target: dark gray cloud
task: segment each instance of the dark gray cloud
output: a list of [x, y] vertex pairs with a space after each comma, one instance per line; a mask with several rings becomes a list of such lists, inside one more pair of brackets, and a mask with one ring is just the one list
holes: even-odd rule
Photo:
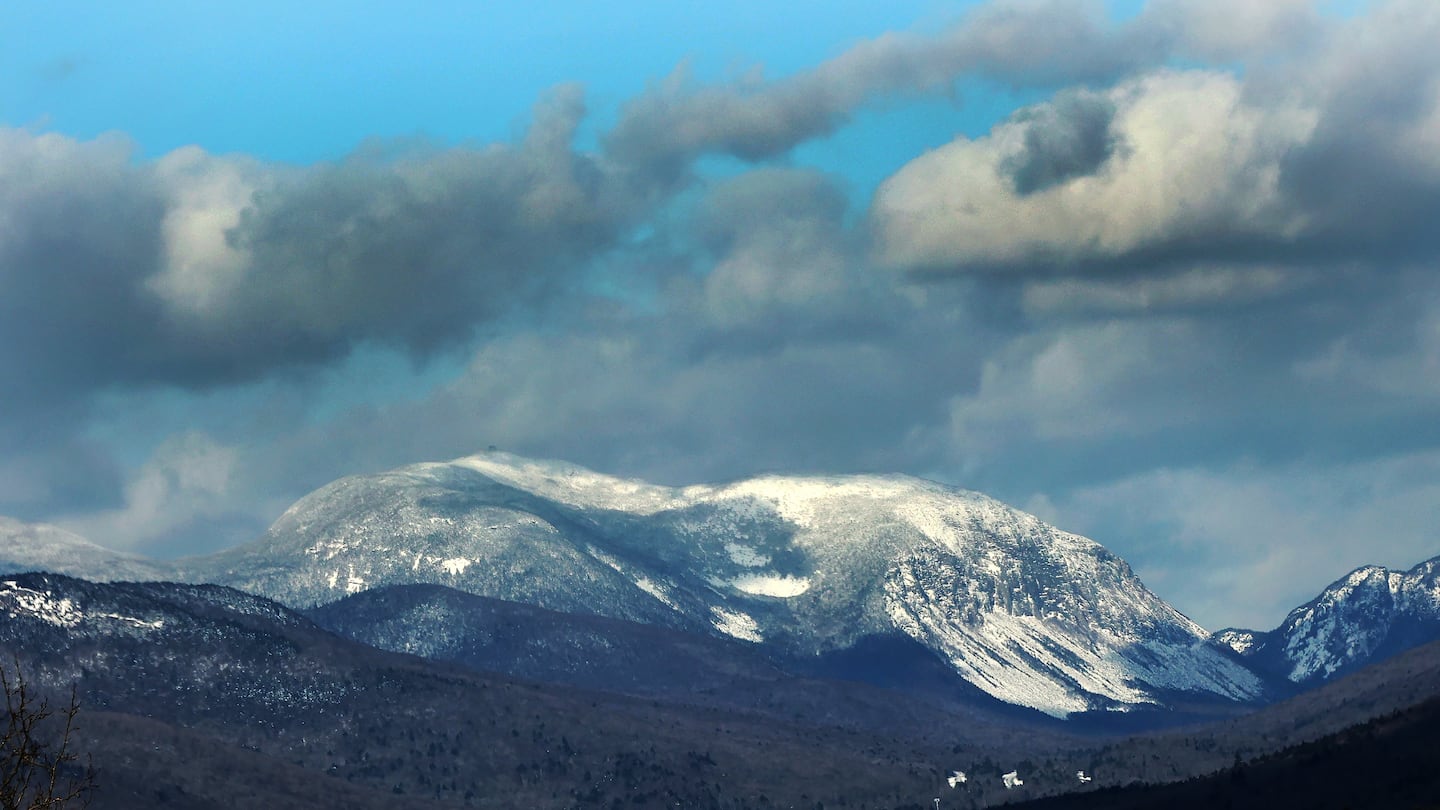
[[33, 447], [0, 452], [0, 512], [22, 520], [42, 520], [49, 516], [115, 508], [122, 503], [126, 471], [102, 444], [73, 435], [44, 442], [37, 442]]
[[565, 88], [538, 108], [534, 124], [520, 144], [449, 148], [403, 145], [392, 155], [383, 147], [361, 150], [340, 163], [277, 176], [256, 189], [225, 236], [225, 248], [236, 255], [238, 270], [216, 272], [199, 283], [216, 285], [213, 292], [176, 283], [177, 320], [215, 355], [232, 357], [242, 373], [248, 364], [335, 358], [363, 340], [400, 345], [421, 356], [466, 340], [477, 325], [496, 321], [521, 306], [554, 297], [581, 276], [589, 260], [612, 245], [641, 212], [594, 160], [573, 150], [572, 141], [584, 109], [577, 89]]
[[571, 150], [571, 139], [584, 109], [577, 91], [565, 89], [540, 107], [527, 137], [519, 144], [441, 149], [419, 145], [367, 148], [338, 163], [297, 170], [184, 149], [155, 162], [135, 162], [126, 143], [115, 138], [86, 143], [18, 130], [0, 131], [0, 216], [7, 224], [0, 246], [0, 375], [27, 396], [3, 398], [0, 423], [15, 427], [12, 443], [34, 434], [36, 421], [63, 425], [83, 409], [86, 396], [114, 386], [155, 385], [206, 386], [248, 380], [301, 365], [333, 361], [364, 342], [400, 346], [421, 356], [462, 343], [477, 328], [561, 292], [584, 272], [588, 259], [610, 246], [640, 212], [592, 160]]
[[[463, 345], [479, 330], [554, 305], [582, 286], [592, 258], [610, 248], [643, 214], [646, 206], [571, 142], [585, 108], [577, 88], [561, 88], [537, 107], [534, 121], [520, 143], [443, 148], [422, 144], [368, 145], [341, 162], [299, 169], [184, 148], [154, 161], [137, 160], [123, 137], [85, 141], [15, 129], [0, 130], [0, 380], [0, 462], [61, 451], [90, 416], [97, 397], [140, 390], [206, 390], [333, 365], [361, 346], [396, 347], [422, 361]], [[30, 514], [70, 487], [72, 475], [56, 465], [33, 465], [35, 484], [0, 497], [0, 509]]]
[[127, 376], [126, 366], [144, 365], [144, 356], [158, 347], [154, 332], [163, 310], [138, 284], [145, 271], [158, 265], [161, 248], [158, 225], [165, 207], [160, 190], [148, 175], [130, 165], [129, 145], [116, 137], [81, 144], [59, 136], [0, 129], [0, 220], [6, 223], [0, 242], [0, 377], [6, 381], [7, 395], [0, 398], [0, 445], [46, 439], [74, 415], [65, 393], [80, 387], [101, 386]]
[[1004, 0], [977, 7], [949, 29], [930, 35], [892, 33], [859, 43], [812, 69], [769, 81], [759, 69], [730, 83], [705, 85], [693, 81], [685, 65], [624, 106], [620, 121], [606, 137], [606, 153], [655, 184], [679, 181], [698, 156], [721, 153], [753, 162], [781, 156], [801, 143], [829, 135], [848, 122], [857, 109], [910, 94], [953, 94], [953, 85], [960, 77], [983, 78], [1009, 87], [1054, 88], [1105, 83], [1176, 58], [1241, 59], [1314, 42], [1322, 28], [1320, 20], [1308, 0], [1253, 3], [1246, 0], [1173, 0], [1154, 4], [1125, 24], [1111, 24], [1102, 5], [1061, 0]]
[[1003, 3], [982, 7], [945, 32], [931, 36], [891, 34], [860, 43], [809, 71], [769, 82], [758, 72], [729, 84], [697, 85], [684, 66], [624, 107], [620, 121], [606, 137], [606, 152], [620, 163], [668, 182], [679, 179], [698, 156], [724, 154], [754, 162], [782, 155], [803, 142], [834, 133], [860, 107], [906, 94], [951, 93], [953, 83], [962, 76], [981, 76], [1014, 86], [1043, 86], [1109, 79], [1164, 57], [1169, 43], [1140, 31], [1106, 26], [1099, 8], [1054, 0], [1049, 2]]
[[[1321, 250], [1368, 258], [1431, 259], [1440, 254], [1440, 231], [1433, 227], [1433, 213], [1440, 205], [1440, 97], [1440, 61], [1435, 58], [1434, 43], [1440, 35], [1440, 9], [1431, 3], [1406, 1], [1379, 4], [1370, 14], [1348, 25], [1333, 46], [1300, 66], [1304, 76], [1283, 75], [1311, 92], [1317, 119], [1304, 147], [1290, 152], [1280, 166], [1280, 186], [1310, 217], [1306, 237], [1319, 243]], [[1264, 89], [1274, 94], [1284, 87]]]
[[674, 310], [692, 313], [687, 340], [697, 353], [751, 348], [758, 343], [803, 341], [845, 335], [853, 339], [890, 329], [894, 312], [893, 292], [865, 266], [863, 244], [845, 223], [849, 204], [841, 188], [830, 178], [810, 170], [767, 168], [746, 173], [716, 186], [703, 198], [690, 226], [693, 242], [710, 263], [702, 278], [672, 284], [668, 304]]
[[1023, 196], [1047, 189], [1075, 178], [1095, 174], [1121, 143], [1111, 126], [1115, 115], [1115, 104], [1111, 99], [1096, 93], [1080, 91], [1060, 94], [1052, 103], [1020, 112], [1013, 120], [1023, 126], [1023, 149], [1003, 159], [999, 168], [1010, 176], [1016, 194]]

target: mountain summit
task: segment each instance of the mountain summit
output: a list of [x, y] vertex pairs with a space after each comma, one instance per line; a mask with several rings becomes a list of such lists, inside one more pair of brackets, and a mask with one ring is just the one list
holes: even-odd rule
[[1061, 531], [986, 496], [907, 476], [763, 477], [726, 484], [672, 488], [604, 475], [574, 465], [495, 452], [338, 480], [298, 501], [257, 542], [192, 563], [184, 577], [232, 585], [296, 607], [309, 607], [379, 585], [427, 583], [572, 613], [592, 614], [733, 637], [803, 656], [842, 651], [869, 637], [903, 634], [925, 646], [974, 687], [996, 698], [1056, 715], [1162, 704], [1177, 692], [1246, 702], [1261, 697], [1262, 682], [1226, 651], [1205, 643], [1208, 633], [1145, 588], [1124, 561], [1089, 539]]
[[1306, 687], [1318, 685], [1440, 637], [1440, 556], [1402, 572], [1379, 566], [1364, 566], [1331, 584], [1312, 600], [1292, 610], [1281, 625], [1268, 633], [1228, 628], [1215, 634], [1215, 640], [1234, 649], [1258, 670]]

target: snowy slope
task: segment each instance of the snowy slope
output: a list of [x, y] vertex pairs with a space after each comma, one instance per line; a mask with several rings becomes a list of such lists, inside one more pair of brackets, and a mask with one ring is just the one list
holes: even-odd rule
[[1215, 634], [1215, 640], [1235, 650], [1261, 670], [1271, 672], [1299, 685], [1316, 685], [1440, 636], [1440, 556], [1402, 572], [1374, 565], [1360, 568], [1327, 587], [1318, 597], [1292, 611], [1278, 628], [1269, 632], [1228, 629]]
[[0, 574], [40, 571], [69, 575], [93, 581], [154, 580], [174, 578], [175, 570], [166, 564], [106, 549], [72, 533], [47, 524], [31, 524], [0, 516]]
[[192, 561], [186, 577], [232, 585], [304, 608], [383, 584], [430, 583], [543, 607], [717, 633], [806, 655], [844, 649], [866, 636], [903, 633], [931, 649], [974, 686], [1002, 700], [1056, 714], [1159, 703], [1173, 690], [1247, 701], [1261, 696], [1260, 679], [1206, 641], [1207, 633], [1146, 589], [1124, 562], [1089, 539], [1063, 532], [984, 496], [905, 476], [766, 477], [725, 485], [670, 488], [606, 476], [573, 465], [489, 453], [440, 464], [421, 464], [378, 475], [342, 479], [297, 502], [258, 542], [214, 558]]

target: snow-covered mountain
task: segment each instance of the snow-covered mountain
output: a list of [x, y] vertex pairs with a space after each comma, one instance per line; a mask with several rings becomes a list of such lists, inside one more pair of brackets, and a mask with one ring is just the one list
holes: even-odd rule
[[32, 571], [48, 571], [98, 582], [128, 580], [174, 579], [175, 569], [168, 564], [114, 551], [95, 544], [75, 534], [48, 524], [30, 524], [0, 515], [0, 573], [16, 573]]
[[906, 476], [763, 477], [725, 485], [671, 488], [603, 475], [572, 465], [491, 452], [446, 463], [420, 464], [381, 474], [342, 479], [298, 501], [256, 543], [187, 564], [186, 579], [224, 583], [303, 609], [381, 584], [436, 583], [472, 593], [574, 613], [588, 613], [773, 644], [791, 654], [812, 655], [846, 649], [862, 638], [902, 633], [929, 648], [971, 684], [998, 699], [1055, 714], [1158, 704], [1175, 691], [1249, 702], [1262, 696], [1262, 681], [1226, 653], [1206, 643], [1207, 633], [1148, 590], [1123, 561], [1091, 540], [1067, 533], [982, 495]]
[[1305, 686], [1322, 683], [1425, 642], [1440, 638], [1440, 556], [1421, 563], [1405, 572], [1377, 566], [1361, 567], [1327, 587], [1318, 597], [1292, 611], [1278, 628], [1268, 632], [1228, 629], [1215, 633], [1215, 640], [1235, 650], [1257, 669]]

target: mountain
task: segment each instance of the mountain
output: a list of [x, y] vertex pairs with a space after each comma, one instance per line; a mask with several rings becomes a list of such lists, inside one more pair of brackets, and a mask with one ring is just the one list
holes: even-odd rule
[[[933, 796], [962, 799], [944, 786], [951, 769], [967, 770], [975, 778], [962, 795], [977, 807], [1074, 790], [1077, 768], [1094, 775], [1096, 788], [1187, 779], [1243, 760], [1247, 765], [1279, 751], [1418, 706], [1440, 692], [1440, 644], [1426, 645], [1281, 703], [1224, 723], [1129, 738], [1082, 738], [917, 702], [904, 694], [824, 681], [776, 679], [778, 702], [741, 709], [609, 694], [571, 686], [520, 682], [381, 651], [339, 638], [274, 602], [218, 586], [88, 582], [44, 573], [0, 578], [0, 655], [53, 695], [76, 683], [82, 702], [82, 752], [93, 755], [101, 788], [94, 807], [301, 807], [337, 803], [362, 808], [424, 803], [429, 806], [655, 807], [922, 806]], [[1000, 784], [999, 773], [1023, 768], [1027, 788], [1014, 795]], [[425, 588], [391, 590], [426, 604]]]
[[777, 714], [781, 719], [808, 716], [836, 726], [888, 733], [927, 725], [937, 712], [964, 721], [970, 737], [1014, 736], [1021, 727], [1056, 732], [1059, 722], [1042, 714], [996, 701], [970, 685], [930, 651], [907, 636], [868, 637], [847, 650], [796, 659], [768, 645], [597, 616], [555, 612], [529, 605], [482, 597], [435, 585], [399, 585], [371, 589], [304, 612], [324, 629], [370, 646], [533, 681], [641, 696], [661, 697], [673, 703]]
[[371, 589], [304, 612], [320, 626], [341, 636], [375, 647], [537, 681], [634, 694], [691, 694], [711, 692], [744, 683], [758, 689], [769, 689], [788, 675], [751, 643], [598, 616], [562, 613], [529, 605], [483, 597], [436, 585], [400, 585]]
[[1280, 626], [1266, 633], [1232, 628], [1215, 633], [1214, 640], [1236, 651], [1259, 671], [1280, 677], [1303, 687], [1311, 687], [1440, 637], [1440, 556], [1402, 572], [1374, 565], [1359, 568], [1327, 587], [1319, 596], [1292, 611]]
[[1017, 806], [1043, 808], [1266, 808], [1270, 807], [1343, 808], [1434, 808], [1440, 804], [1440, 748], [1434, 744], [1440, 723], [1440, 642], [1432, 641], [1245, 716], [1204, 726], [1179, 728], [1118, 741], [1040, 762], [1026, 786], [1038, 796], [1049, 786], [1037, 771], [1042, 766], [1052, 782], [1082, 769], [1094, 780], [1085, 786], [1072, 782], [1068, 796]]
[[[94, 757], [99, 789], [94, 807], [398, 807], [659, 807], [894, 806], [928, 799], [941, 752], [979, 750], [1014, 758], [1022, 746], [1042, 750], [1065, 738], [1036, 728], [997, 726], [859, 686], [810, 682], [804, 692], [816, 703], [779, 705], [762, 712], [716, 709], [519, 681], [385, 652], [337, 637], [277, 603], [219, 586], [164, 583], [95, 583], [51, 574], [19, 574], [0, 579], [0, 661], [8, 674], [16, 664], [34, 689], [63, 696], [74, 683], [81, 701], [79, 751]], [[847, 719], [857, 707], [863, 712], [891, 711], [898, 721], [885, 734], [831, 722], [821, 712]]]
[[172, 566], [133, 555], [119, 553], [95, 544], [75, 534], [47, 524], [30, 524], [0, 515], [0, 572], [45, 571], [64, 574], [94, 581], [174, 579], [175, 572]]
[[185, 579], [225, 584], [304, 609], [362, 590], [396, 584], [439, 584], [474, 594], [570, 613], [596, 615], [690, 632], [725, 635], [801, 658], [840, 654], [865, 639], [902, 634], [930, 650], [975, 688], [993, 698], [1053, 714], [1155, 707], [1177, 698], [1252, 702], [1264, 696], [1263, 682], [1227, 652], [1205, 642], [1209, 634], [1148, 590], [1124, 561], [1089, 539], [1061, 531], [986, 496], [907, 476], [763, 477], [724, 485], [672, 488], [603, 475], [572, 465], [491, 452], [446, 463], [420, 464], [385, 473], [341, 479], [299, 500], [255, 543], [181, 565]]

